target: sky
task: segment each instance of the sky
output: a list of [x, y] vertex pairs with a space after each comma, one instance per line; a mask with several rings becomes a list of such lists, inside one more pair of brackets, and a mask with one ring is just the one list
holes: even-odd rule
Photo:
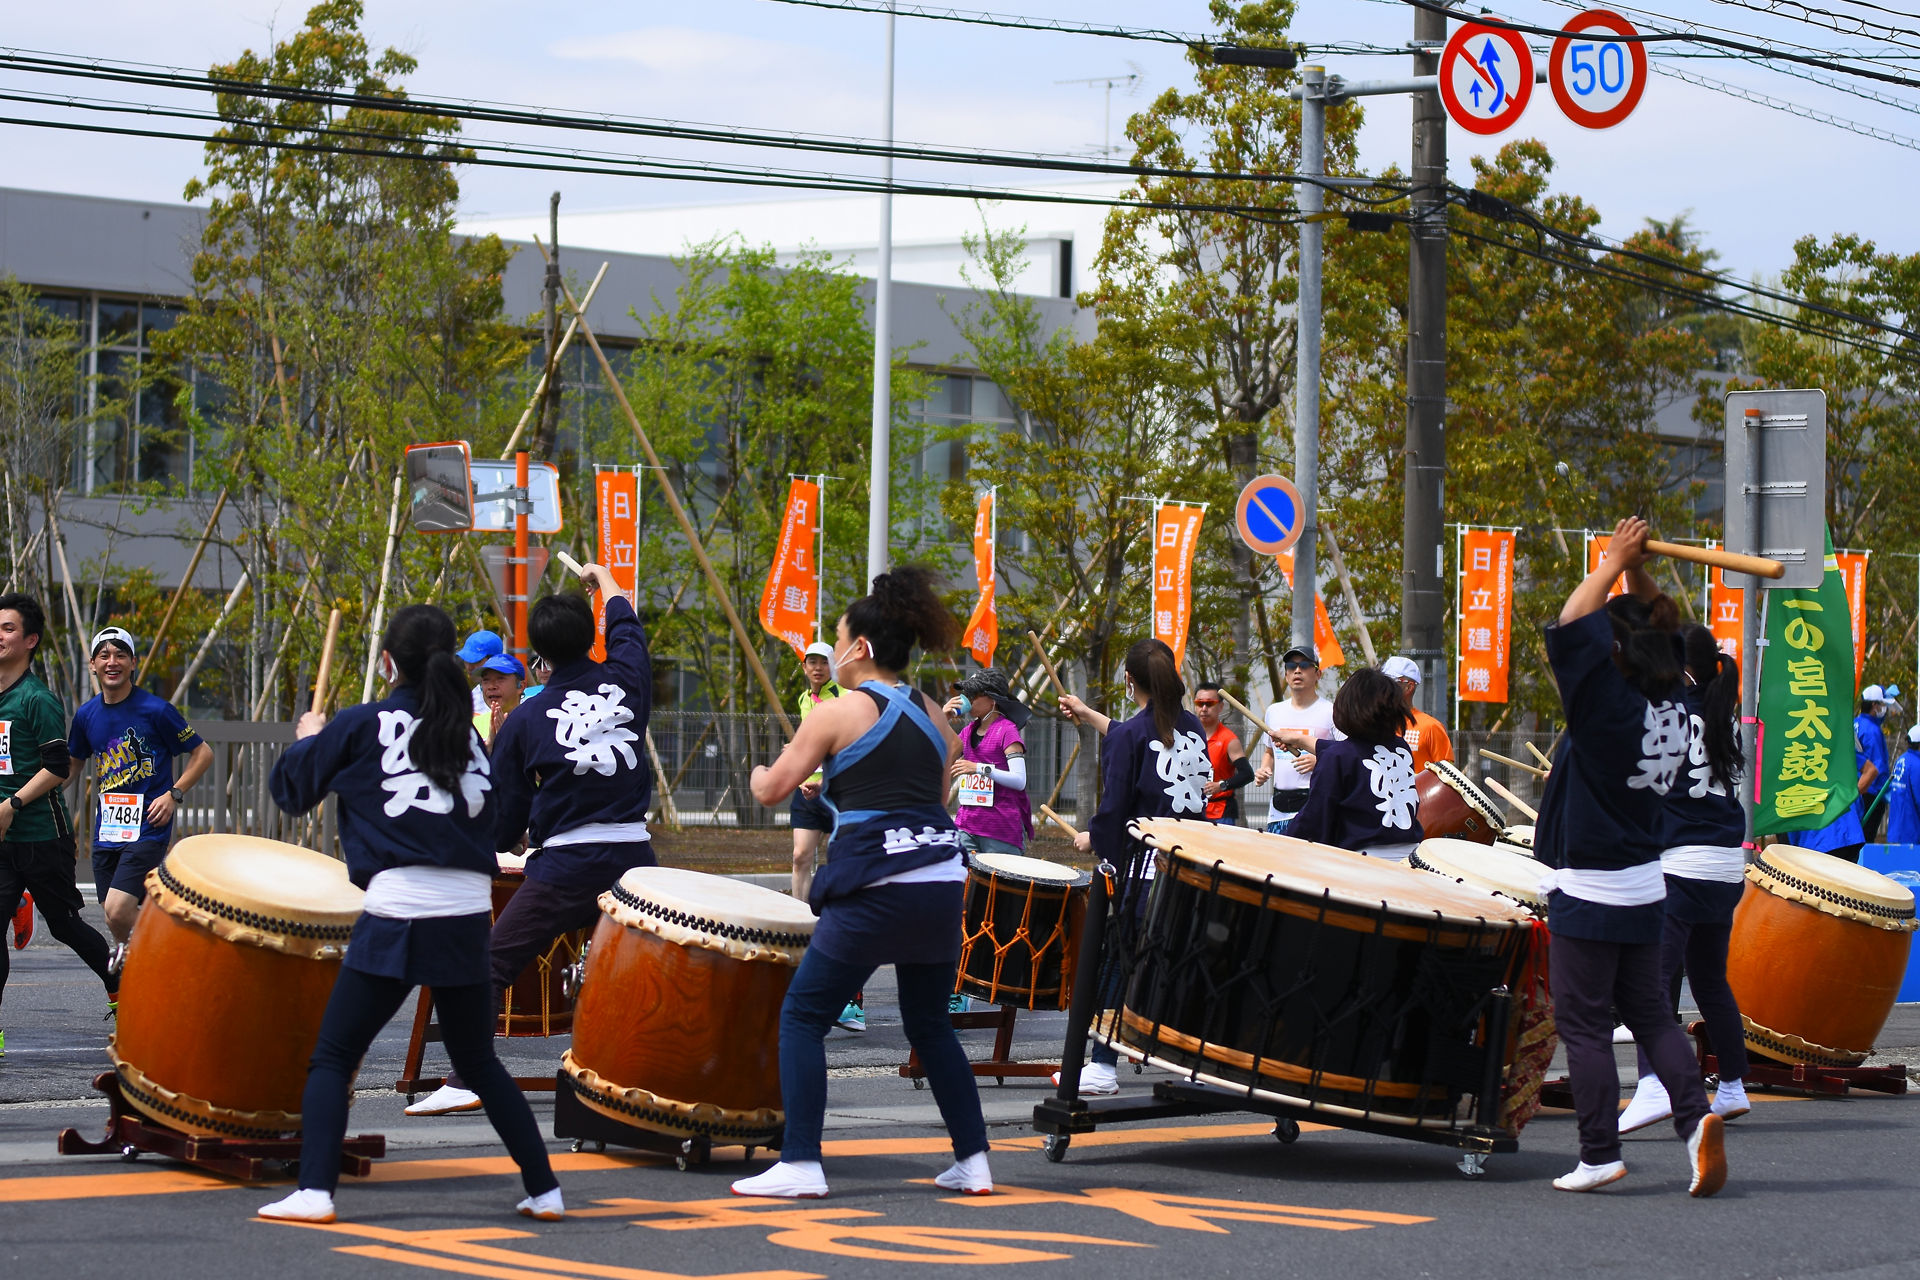
[[[706, 0], [702, 5], [576, 0], [563, 7], [459, 0], [369, 0], [364, 28], [377, 46], [394, 45], [420, 58], [414, 92], [720, 124], [872, 137], [881, 131], [885, 18], [756, 0]], [[1898, 253], [1920, 252], [1920, 153], [1654, 74], [1634, 115], [1612, 130], [1588, 131], [1565, 120], [1543, 84], [1512, 131], [1488, 139], [1449, 129], [1450, 176], [1471, 183], [1471, 158], [1518, 136], [1543, 139], [1556, 159], [1555, 182], [1601, 210], [1603, 232], [1617, 237], [1684, 212], [1737, 275], [1774, 274], [1788, 263], [1797, 237], [1852, 231]], [[1127, 112], [1191, 76], [1180, 46], [977, 26], [897, 18], [896, 135], [903, 142], [1090, 154], [1103, 146], [1103, 89], [1074, 81], [1137, 74], [1137, 83], [1112, 94], [1113, 137]], [[11, 47], [203, 68], [298, 28], [306, 6], [265, 0], [95, 0], [85, 5], [10, 5], [5, 40]], [[0, 185], [171, 202], [200, 167], [198, 146], [0, 124]], [[1892, 133], [1920, 139], [1920, 91], [1880, 85], [1882, 104], [1735, 60], [1665, 63]], [[1402, 45], [1412, 34], [1413, 10], [1395, 0], [1301, 0], [1293, 30], [1300, 41]], [[1197, 0], [996, 0], [995, 8], [1037, 16], [1208, 32], [1215, 24]], [[754, 198], [741, 188], [648, 179], [560, 176], [564, 212]], [[1744, 0], [1645, 0], [1664, 15], [1827, 49], [1873, 45], [1871, 34], [1842, 35], [1751, 11]], [[464, 215], [502, 215], [544, 209], [556, 175], [475, 168], [462, 175]], [[1409, 104], [1405, 96], [1368, 99], [1360, 156], [1371, 171], [1409, 163]], [[650, 154], [876, 172], [872, 159], [823, 159], [638, 140]], [[1, 71], [0, 90], [180, 101], [143, 87], [89, 84]], [[1328, 54], [1315, 60], [1351, 80], [1409, 75], [1408, 57]], [[1551, 0], [1506, 0], [1505, 15], [1548, 24], [1570, 12]], [[942, 171], [903, 162], [897, 175], [1002, 182], [1004, 174]], [[0, 116], [93, 118], [63, 109], [7, 103]], [[496, 126], [475, 125], [473, 137], [515, 137]], [[1909, 37], [1916, 60], [1902, 64], [1920, 79], [1920, 36]]]

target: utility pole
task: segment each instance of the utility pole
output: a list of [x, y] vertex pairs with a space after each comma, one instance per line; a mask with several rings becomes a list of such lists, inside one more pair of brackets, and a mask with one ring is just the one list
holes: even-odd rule
[[[1445, 458], [1447, 232], [1445, 191], [1447, 117], [1435, 87], [1413, 94], [1411, 224], [1408, 298], [1401, 650], [1421, 667], [1420, 701], [1430, 714], [1440, 715], [1445, 701], [1445, 647], [1443, 629], [1446, 599], [1442, 561]], [[1448, 33], [1444, 13], [1414, 8], [1415, 78], [1438, 77], [1440, 52]]]
[[1295, 484], [1302, 502], [1302, 530], [1294, 548], [1295, 563], [1291, 601], [1291, 644], [1312, 650], [1315, 632], [1317, 517], [1321, 384], [1323, 233], [1324, 187], [1317, 181], [1325, 174], [1325, 69], [1317, 65], [1301, 68], [1300, 175], [1307, 180], [1299, 184], [1297, 202], [1303, 218], [1299, 232], [1296, 346]]
[[546, 388], [541, 413], [540, 426], [532, 451], [542, 456], [548, 455], [557, 436], [560, 410], [561, 380], [556, 365], [560, 341], [558, 314], [561, 290], [557, 220], [561, 194], [556, 190], [550, 197], [550, 236], [543, 290], [543, 300], [546, 308], [545, 353]]
[[[872, 579], [887, 571], [890, 559], [891, 387], [890, 303], [891, 263], [891, 204], [892, 158], [890, 153], [882, 159], [883, 190], [881, 194], [877, 270], [875, 284], [873, 389], [870, 458], [870, 499], [867, 568], [868, 579], [854, 595], [865, 595]], [[890, 151], [893, 139], [895, 20], [890, 4], [886, 24], [882, 135]]]

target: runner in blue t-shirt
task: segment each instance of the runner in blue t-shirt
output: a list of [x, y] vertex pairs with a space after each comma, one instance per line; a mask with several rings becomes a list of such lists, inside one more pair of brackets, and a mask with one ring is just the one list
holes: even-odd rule
[[[90, 829], [96, 893], [116, 942], [127, 941], [145, 895], [144, 876], [162, 860], [169, 846], [176, 804], [212, 764], [213, 752], [171, 703], [133, 684], [134, 639], [124, 628], [108, 626], [93, 637], [90, 664], [103, 692], [83, 705], [73, 717], [68, 746], [74, 761], [96, 757], [95, 801]], [[176, 784], [172, 761], [177, 754], [189, 756]]]

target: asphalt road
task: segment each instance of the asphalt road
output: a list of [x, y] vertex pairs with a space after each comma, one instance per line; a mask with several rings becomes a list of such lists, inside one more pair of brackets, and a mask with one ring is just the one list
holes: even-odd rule
[[[1730, 1187], [1709, 1202], [1686, 1197], [1683, 1151], [1667, 1130], [1628, 1138], [1629, 1179], [1601, 1194], [1570, 1197], [1547, 1184], [1577, 1158], [1571, 1115], [1545, 1111], [1523, 1132], [1520, 1153], [1491, 1158], [1483, 1178], [1464, 1179], [1446, 1149], [1310, 1126], [1292, 1146], [1274, 1141], [1269, 1120], [1244, 1113], [1080, 1136], [1062, 1164], [1047, 1162], [1027, 1122], [1044, 1083], [983, 1086], [1000, 1195], [952, 1199], [926, 1183], [950, 1158], [931, 1099], [893, 1073], [905, 1056], [884, 980], [869, 992], [870, 1032], [834, 1035], [827, 1159], [831, 1198], [791, 1204], [731, 1198], [726, 1183], [746, 1167], [735, 1150], [686, 1173], [655, 1157], [553, 1150], [572, 1215], [562, 1224], [533, 1224], [510, 1213], [519, 1185], [483, 1118], [407, 1119], [384, 1083], [397, 1074], [406, 1026], [396, 1022], [368, 1060], [352, 1129], [386, 1134], [390, 1153], [367, 1182], [346, 1181], [338, 1198], [343, 1221], [331, 1228], [292, 1227], [251, 1217], [278, 1187], [244, 1187], [154, 1158], [57, 1157], [52, 1140], [62, 1126], [98, 1130], [106, 1109], [85, 1100], [87, 1079], [104, 1064], [98, 986], [64, 950], [36, 947], [20, 954], [3, 1009], [8, 1053], [0, 1068], [0, 1259], [6, 1276], [174, 1276], [385, 1277], [448, 1272], [513, 1280], [932, 1276], [951, 1266], [1005, 1265], [1033, 1275], [1413, 1277], [1665, 1276], [1886, 1278], [1920, 1276], [1920, 1243], [1907, 1228], [1920, 1183], [1920, 1111], [1909, 1098], [1803, 1099], [1758, 1095], [1753, 1113], [1730, 1127]], [[1881, 1038], [1887, 1058], [1920, 1061], [1920, 1006], [1901, 1007]], [[1057, 1045], [1059, 1016], [1023, 1019], [1015, 1056], [1039, 1057]], [[510, 1063], [528, 1075], [553, 1069], [556, 1043], [508, 1041]], [[989, 1032], [970, 1032], [972, 1051], [984, 1055]], [[1127, 1089], [1145, 1089], [1150, 1077], [1122, 1074]]]

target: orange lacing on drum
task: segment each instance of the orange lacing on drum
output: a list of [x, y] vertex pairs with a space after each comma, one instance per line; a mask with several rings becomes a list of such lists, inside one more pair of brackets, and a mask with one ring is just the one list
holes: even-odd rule
[[805, 949], [811, 942], [811, 933], [792, 933], [756, 928], [715, 920], [684, 911], [668, 908], [634, 894], [617, 882], [609, 892], [620, 903], [637, 912], [676, 926], [749, 944], [798, 949]]
[[1870, 917], [1904, 923], [1911, 928], [1916, 919], [1916, 908], [1912, 902], [1903, 907], [1894, 907], [1883, 903], [1852, 897], [1832, 889], [1795, 876], [1781, 868], [1761, 853], [1749, 869], [1749, 875], [1758, 874], [1796, 892]]
[[185, 885], [172, 874], [168, 863], [163, 862], [153, 873], [168, 892], [189, 904], [212, 915], [267, 933], [331, 942], [345, 943], [351, 935], [353, 925], [336, 925], [284, 919], [255, 912], [244, 911], [212, 898]]
[[[999, 879], [990, 875], [979, 927], [968, 931], [963, 917], [963, 932], [955, 992], [964, 993], [970, 984], [984, 988], [986, 999], [996, 1004], [1017, 1004], [1024, 996], [1024, 1008], [1039, 1009], [1042, 992], [1053, 996], [1048, 1005], [1061, 1008], [1074, 983], [1074, 951], [1067, 943], [1071, 888], [1065, 884], [1056, 886], [1037, 881], [1027, 881], [1017, 928], [1002, 942], [996, 931], [1000, 895], [993, 890]], [[1047, 899], [1059, 905], [1060, 913], [1043, 940], [1035, 944], [1031, 922], [1038, 889], [1057, 889], [1058, 896]], [[1030, 985], [1024, 989], [1009, 983], [1003, 987], [1002, 977], [1009, 955], [1019, 946], [1026, 947]], [[975, 945], [984, 941], [992, 950], [991, 978], [985, 981], [969, 973], [969, 964]], [[1040, 986], [1044, 959], [1057, 944], [1061, 947], [1061, 978], [1058, 986]]]

